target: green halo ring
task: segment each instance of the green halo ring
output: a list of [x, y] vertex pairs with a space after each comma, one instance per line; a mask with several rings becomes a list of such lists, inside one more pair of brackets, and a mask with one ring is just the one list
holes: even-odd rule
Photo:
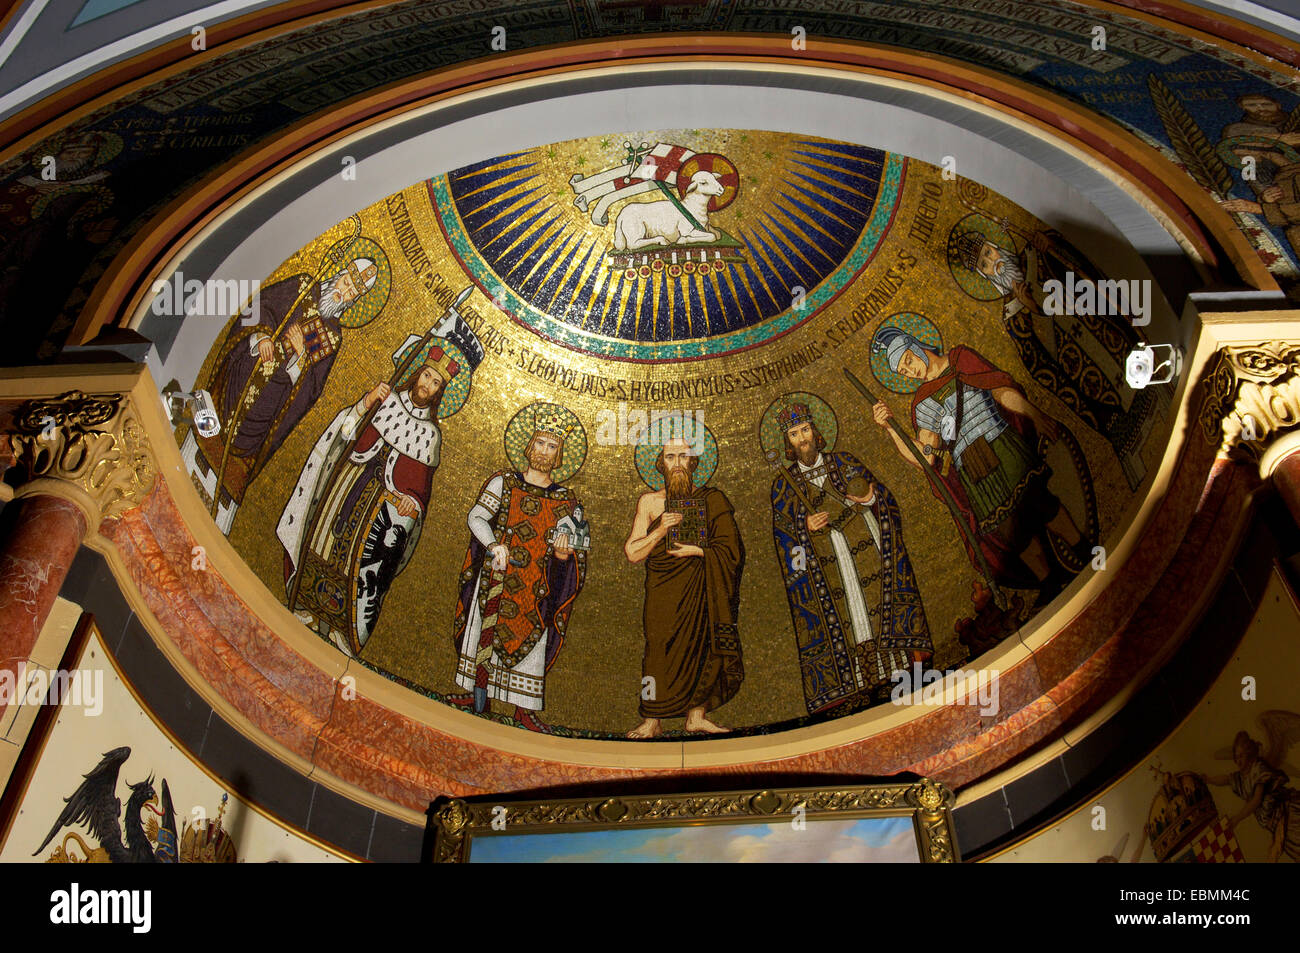
[[569, 431], [563, 445], [561, 462], [551, 473], [551, 480], [557, 484], [563, 484], [577, 473], [584, 463], [588, 448], [586, 433], [578, 417], [565, 406], [548, 402], [535, 402], [522, 408], [512, 417], [505, 430], [504, 441], [507, 456], [515, 470], [521, 473], [529, 467], [525, 451], [535, 432], [535, 423], [538, 413], [560, 413]]
[[377, 271], [375, 283], [352, 303], [338, 319], [343, 328], [355, 329], [363, 327], [372, 321], [384, 307], [390, 294], [392, 282], [391, 266], [387, 256], [379, 245], [372, 239], [359, 235], [355, 240], [344, 239], [331, 246], [321, 264], [322, 279], [327, 280], [340, 272], [349, 262], [358, 258], [365, 258], [374, 262]]
[[[121, 135], [105, 130], [87, 130], [79, 132], [65, 132], [57, 135], [46, 143], [37, 151], [42, 155], [56, 155], [74, 141], [96, 140], [95, 154], [91, 161], [91, 168], [97, 168], [109, 162], [122, 152], [124, 145]], [[103, 181], [99, 184], [109, 184]]]
[[872, 373], [881, 384], [894, 393], [905, 394], [915, 391], [921, 382], [901, 375], [890, 369], [886, 352], [876, 348], [875, 343], [880, 332], [889, 327], [896, 327], [912, 335], [924, 344], [942, 352], [943, 346], [941, 334], [935, 325], [922, 314], [913, 312], [900, 312], [885, 318], [873, 333], [870, 361]]
[[1300, 152], [1281, 140], [1262, 136], [1243, 135], [1231, 137], [1220, 142], [1216, 147], [1216, 151], [1220, 158], [1232, 169], [1242, 169], [1242, 157], [1237, 155], [1233, 150], [1237, 148], [1251, 148], [1260, 151], [1278, 151], [1291, 163], [1300, 163]]
[[[402, 390], [423, 365], [429, 353], [434, 346], [440, 347], [457, 363], [459, 370], [445, 386], [438, 404], [437, 416], [440, 421], [451, 417], [461, 409], [468, 398], [472, 382], [472, 372], [468, 360], [457, 346], [444, 338], [433, 336], [427, 341], [393, 389], [397, 391]], [[399, 352], [393, 359], [396, 366], [401, 366], [415, 343]]]
[[788, 404], [802, 403], [808, 406], [816, 426], [826, 442], [823, 453], [831, 453], [836, 443], [838, 434], [838, 421], [833, 409], [818, 396], [807, 392], [791, 392], [779, 397], [770, 404], [760, 421], [760, 443], [765, 454], [776, 452], [778, 465], [786, 466], [784, 434], [779, 418], [780, 411]]
[[959, 220], [950, 231], [946, 248], [946, 256], [952, 277], [967, 295], [979, 301], [995, 300], [1002, 297], [1003, 293], [993, 282], [958, 260], [957, 243], [960, 236], [973, 232], [1003, 248], [1015, 250], [1015, 245], [1005, 227], [998, 222], [981, 213], [971, 213]]
[[[664, 489], [664, 478], [655, 465], [664, 443], [660, 442], [637, 443], [634, 452], [634, 457], [636, 468], [644, 483], [653, 490]], [[699, 463], [693, 475], [693, 485], [698, 488], [707, 484], [716, 471], [719, 459], [717, 443], [710, 429], [698, 421], [696, 425], [703, 429], [703, 448], [699, 456]]]

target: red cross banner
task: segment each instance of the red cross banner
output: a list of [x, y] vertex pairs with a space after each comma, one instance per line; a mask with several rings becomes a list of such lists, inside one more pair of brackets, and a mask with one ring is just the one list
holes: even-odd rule
[[580, 174], [571, 175], [569, 182], [575, 193], [574, 203], [582, 212], [590, 211], [592, 223], [602, 226], [608, 224], [607, 210], [614, 202], [656, 190], [659, 182], [675, 187], [679, 169], [696, 154], [691, 149], [667, 143], [658, 143], [649, 151], [634, 150], [630, 161], [585, 177]]

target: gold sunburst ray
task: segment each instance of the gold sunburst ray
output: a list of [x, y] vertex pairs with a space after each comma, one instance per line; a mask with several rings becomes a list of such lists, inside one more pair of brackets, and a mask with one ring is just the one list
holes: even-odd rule
[[792, 171], [792, 177], [801, 183], [800, 187], [806, 190], [816, 190], [817, 194], [833, 199], [837, 204], [856, 211], [857, 207], [837, 195], [836, 192], [857, 192], [839, 181], [820, 173], [817, 169], [806, 166]]
[[[658, 343], [658, 318], [661, 313], [661, 301], [666, 287], [669, 283], [666, 277], [662, 272], [657, 276], [652, 271], [651, 281], [653, 282], [652, 289], [652, 301], [650, 309], [651, 331], [651, 340]], [[671, 323], [671, 314], [668, 321]]]
[[[810, 196], [814, 196], [828, 201], [836, 205], [853, 211], [857, 211], [836, 196], [822, 189], [819, 183], [814, 180], [797, 183], [797, 187]], [[822, 202], [821, 211], [841, 224], [850, 233], [855, 231], [854, 227], [833, 208]]]
[[[843, 191], [850, 192], [862, 197], [867, 202], [871, 202], [873, 197], [843, 181], [835, 180], [804, 163], [804, 173], [795, 173], [805, 179], [815, 176], [826, 185]], [[836, 199], [842, 204], [847, 204], [840, 200]]]
[[[552, 292], [543, 305], [539, 301], [539, 306], [544, 310], [548, 311], [554, 306], [555, 300], [563, 288], [568, 287], [576, 272], [578, 277], [572, 286], [574, 291], [581, 287], [585, 275], [589, 273], [588, 268], [590, 264], [593, 250], [597, 241], [591, 238], [585, 256], [583, 250], [585, 237], [580, 234], [578, 244], [565, 263], [565, 273], [554, 283]], [[562, 253], [556, 264], [565, 257]]]
[[[597, 275], [587, 299], [584, 309], [590, 320], [592, 312], [591, 306], [593, 302], [600, 303], [599, 316], [594, 326], [585, 329], [595, 331], [604, 326], [611, 304], [618, 296], [614, 284], [615, 273], [609, 269], [601, 269]], [[598, 258], [595, 265], [599, 270], [602, 261]]]
[[[740, 306], [743, 298], [739, 290], [735, 275], [743, 271], [739, 268], [728, 268], [722, 273], [726, 281], [733, 300]], [[742, 273], [741, 281], [745, 283], [745, 287], [749, 295], [750, 299], [756, 303], [756, 299], [752, 290], [748, 288]]]
[[[639, 332], [641, 308], [641, 300], [644, 293], [643, 283], [639, 281], [630, 282], [625, 294], [625, 301], [623, 306], [620, 310], [619, 323], [619, 333], [621, 337], [627, 333], [623, 330], [624, 323], [630, 318], [632, 325], [631, 332], [636, 339], [640, 340]], [[627, 313], [630, 307], [631, 313], [630, 317]]]
[[[544, 293], [547, 286], [555, 276], [557, 269], [563, 268], [564, 272], [554, 283], [549, 298], [543, 303], [540, 298], [534, 303], [540, 310], [549, 311], [555, 297], [574, 267], [585, 236], [581, 232], [568, 236], [562, 236], [565, 242], [560, 247], [542, 276], [539, 285], [539, 293]], [[572, 252], [568, 251], [572, 245]]]
[[[550, 210], [543, 208], [533, 219], [533, 225], [525, 226], [522, 231], [518, 233], [507, 247], [497, 256], [498, 260], [519, 243], [529, 237], [536, 226], [536, 222], [544, 218]], [[509, 228], [505, 228], [498, 234], [479, 246], [480, 251], [485, 251], [493, 245], [511, 235], [513, 231]], [[549, 221], [554, 222], [562, 218], [557, 212]]]
[[677, 291], [681, 295], [683, 303], [683, 308], [686, 318], [689, 337], [696, 337], [691, 302], [691, 289], [693, 285], [693, 281], [688, 281], [678, 287]]
[[574, 296], [581, 295], [584, 288], [591, 286], [581, 307], [589, 317], [593, 303], [597, 302], [602, 288], [608, 286], [614, 273], [605, 266], [604, 255], [600, 248], [600, 241], [593, 239], [591, 253], [582, 267], [581, 272], [574, 286]]
[[[751, 301], [758, 307], [758, 298], [749, 279], [750, 271], [760, 284], [774, 305], [781, 309], [780, 299], [773, 292], [761, 270], [757, 267], [752, 267], [748, 269], [739, 269], [741, 278], [750, 292]], [[742, 234], [747, 246], [755, 257], [762, 257], [765, 263], [773, 270], [770, 259], [762, 252], [754, 238]]]
[[517, 288], [522, 288], [525, 283], [532, 281], [535, 275], [540, 278], [538, 285], [539, 289], [544, 286], [546, 279], [563, 258], [565, 252], [576, 240], [580, 240], [580, 233], [574, 233], [566, 222], [554, 235], [550, 241], [544, 244], [551, 246], [533, 254], [533, 247], [524, 256], [533, 259], [531, 267], [518, 281]]
[[[491, 178], [482, 185], [460, 194], [461, 200], [468, 199], [484, 191], [512, 182], [512, 178], [509, 174]], [[521, 168], [516, 171], [513, 181], [521, 185], [537, 177], [536, 173], [526, 168]], [[490, 171], [490, 169], [475, 170], [471, 175], [478, 175]], [[493, 167], [494, 168], [506, 165], [501, 163]]]
[[[793, 164], [801, 163], [807, 160], [816, 160], [819, 166], [834, 169], [837, 174], [846, 175], [868, 182], [877, 181], [878, 177], [867, 175], [854, 169], [836, 162], [835, 159], [841, 155], [833, 152], [817, 152], [799, 151], [788, 161]], [[883, 163], [878, 160], [860, 159], [854, 159], [854, 164], [869, 164], [874, 166], [878, 169], [883, 169]]]
[[[533, 193], [541, 190], [541, 186], [535, 186], [517, 194], [518, 201], [512, 200], [498, 213], [475, 228], [473, 232], [479, 232], [504, 218], [511, 216], [517, 216], [528, 204], [525, 200]], [[510, 200], [515, 193], [513, 192], [503, 194], [498, 201]], [[545, 196], [540, 196], [533, 201], [541, 201]]]
[[[764, 242], [757, 232], [753, 232], [747, 245], [756, 257], [761, 257], [777, 280], [784, 283], [784, 279], [771, 250], [767, 247], [769, 243]], [[768, 289], [774, 303], [779, 309], [784, 310], [780, 303], [781, 299], [774, 294], [774, 287], [764, 275], [761, 269], [756, 266], [753, 270]], [[786, 283], [784, 299], [788, 302], [792, 299], [792, 286]]]
[[[521, 247], [521, 258], [506, 273], [505, 277], [509, 277], [522, 266], [531, 264], [528, 274], [540, 263], [532, 260], [532, 253], [538, 246], [554, 239], [563, 233], [570, 226], [558, 213], [543, 225], [533, 229], [527, 230], [498, 255], [498, 260], [502, 259], [517, 247]], [[521, 244], [527, 239], [532, 239], [525, 245]]]
[[[706, 287], [701, 282], [700, 304], [705, 323], [704, 336], [711, 336], [715, 334], [713, 316], [709, 304], [709, 298]], [[720, 277], [718, 271], [711, 271], [705, 282], [712, 283], [714, 300], [720, 305]]]

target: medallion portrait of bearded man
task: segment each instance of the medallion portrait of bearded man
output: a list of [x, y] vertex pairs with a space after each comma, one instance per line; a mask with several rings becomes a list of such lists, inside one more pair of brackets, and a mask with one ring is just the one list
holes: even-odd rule
[[661, 444], [647, 443], [635, 447], [636, 468], [650, 490], [640, 496], [624, 551], [630, 563], [645, 565], [643, 622], [645, 643], [639, 712], [643, 721], [627, 734], [630, 739], [650, 739], [663, 734], [663, 719], [685, 718], [686, 733], [714, 734], [729, 731], [709, 716], [736, 695], [744, 676], [738, 627], [739, 596], [745, 553], [732, 504], [722, 490], [707, 484], [717, 467], [718, 449], [712, 433], [697, 420], [688, 428], [684, 419], [680, 427]]

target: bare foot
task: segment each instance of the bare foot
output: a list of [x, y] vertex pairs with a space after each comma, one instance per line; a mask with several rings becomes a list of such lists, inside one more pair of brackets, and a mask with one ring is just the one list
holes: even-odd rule
[[629, 739], [646, 739], [659, 736], [662, 732], [660, 720], [652, 718], [646, 718], [641, 724], [631, 731], [626, 734]]
[[687, 716], [685, 730], [689, 733], [728, 733], [731, 729], [719, 725], [706, 718], [702, 709], [692, 709]]

